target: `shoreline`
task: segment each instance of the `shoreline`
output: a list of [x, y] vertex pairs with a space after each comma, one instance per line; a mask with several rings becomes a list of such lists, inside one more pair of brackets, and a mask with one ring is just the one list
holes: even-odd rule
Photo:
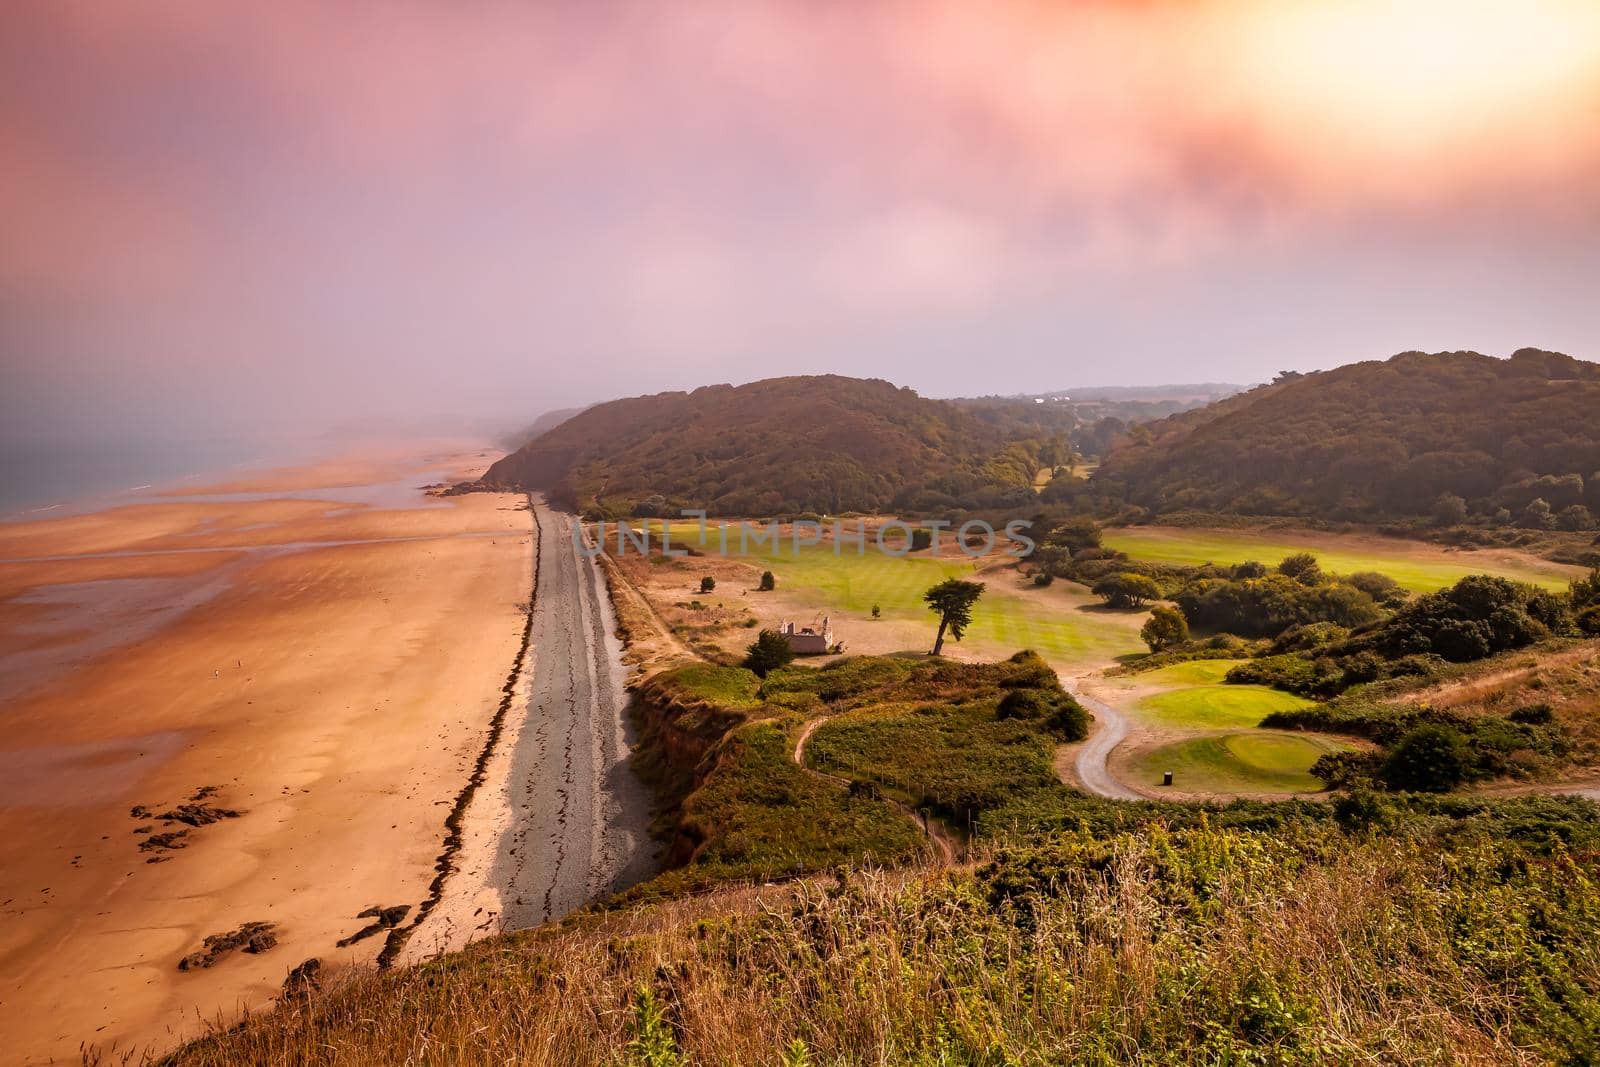
[[[380, 970], [392, 966], [399, 960], [413, 937], [444, 899], [450, 877], [460, 873], [459, 855], [467, 841], [463, 824], [471, 812], [473, 801], [490, 777], [490, 767], [500, 750], [500, 742], [517, 697], [517, 691], [525, 670], [533, 634], [533, 612], [529, 609], [523, 626], [521, 643], [502, 689], [502, 695], [474, 768], [445, 821], [447, 831], [435, 868], [437, 873], [411, 923], [391, 931], [376, 962]], [[529, 496], [529, 509], [533, 524], [532, 576], [528, 604], [538, 599], [542, 533]]]
[[[483, 744], [526, 623], [511, 591], [528, 585], [530, 538], [506, 495], [437, 499], [420, 494], [423, 471], [473, 469], [487, 450], [454, 442], [257, 473], [255, 485], [202, 487], [182, 497], [0, 526], [0, 679], [7, 679], [0, 767], [9, 770], [0, 805], [0, 1019], [10, 1055], [25, 1063], [77, 1062], [81, 1045], [117, 1055], [160, 1051], [273, 999], [287, 974], [312, 957], [331, 967], [373, 962], [394, 923], [360, 913], [419, 907], [438, 872], [441, 808], [451, 804]], [[177, 964], [204, 940], [254, 923], [270, 924], [270, 936], [183, 972]], [[363, 501], [360, 487], [340, 489], [357, 474], [391, 486], [411, 485], [410, 500]]]

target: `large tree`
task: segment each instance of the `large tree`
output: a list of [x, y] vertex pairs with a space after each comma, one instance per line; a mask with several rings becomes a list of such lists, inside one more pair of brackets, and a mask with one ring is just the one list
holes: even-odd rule
[[795, 654], [786, 637], [774, 630], [764, 629], [758, 635], [757, 640], [747, 648], [747, 654], [743, 664], [746, 668], [763, 678], [771, 671], [785, 666], [794, 660]]
[[940, 655], [947, 630], [954, 639], [959, 642], [971, 620], [973, 606], [981, 596], [985, 587], [983, 583], [951, 578], [929, 589], [923, 598], [940, 618], [939, 626], [931, 655]]

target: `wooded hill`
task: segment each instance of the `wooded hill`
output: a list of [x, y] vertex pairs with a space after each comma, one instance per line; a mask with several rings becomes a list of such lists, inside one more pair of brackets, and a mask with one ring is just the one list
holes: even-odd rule
[[1097, 495], [1128, 500], [1158, 513], [1190, 511], [1368, 520], [1438, 514], [1443, 522], [1474, 518], [1539, 527], [1587, 528], [1588, 512], [1600, 509], [1600, 365], [1537, 349], [1523, 349], [1504, 361], [1472, 352], [1409, 353], [1305, 375], [1284, 374], [1273, 383], [1191, 412], [1136, 427], [1105, 457], [1095, 479]]
[[[700, 507], [717, 516], [892, 511], [907, 515], [1048, 505], [1118, 515], [1134, 504], [1158, 515], [1191, 512], [1370, 521], [1418, 518], [1542, 529], [1589, 530], [1600, 512], [1600, 365], [1525, 348], [1504, 361], [1475, 353], [1412, 353], [1305, 375], [1287, 372], [1272, 383], [1152, 422], [1132, 423], [1108, 415], [1088, 422], [1076, 408], [1016, 398], [930, 400], [886, 382], [830, 375], [792, 377], [625, 399], [594, 406], [544, 431], [489, 469], [485, 485], [544, 490], [557, 502], [589, 513], [653, 515]], [[1093, 482], [1060, 476], [1037, 498], [1031, 488], [1038, 469], [1066, 464], [1074, 452], [1102, 458]]]
[[1034, 445], [1011, 443], [1005, 430], [945, 401], [930, 400], [886, 382], [829, 375], [776, 378], [739, 386], [721, 385], [614, 401], [594, 406], [556, 426], [493, 465], [482, 479], [486, 484], [544, 490], [557, 502], [583, 510], [631, 514], [669, 513], [680, 507], [698, 507], [719, 515], [896, 510], [907, 513], [953, 506], [1003, 506], [1009, 496], [1020, 502], [1032, 500], [1031, 482], [1039, 464]]

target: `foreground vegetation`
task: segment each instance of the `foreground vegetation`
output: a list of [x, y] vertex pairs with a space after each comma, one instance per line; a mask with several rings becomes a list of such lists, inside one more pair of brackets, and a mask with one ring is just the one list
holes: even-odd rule
[[[1085, 736], [1087, 717], [1037, 654], [1021, 653], [997, 664], [964, 664], [923, 657], [854, 657], [817, 669], [777, 665], [763, 677], [742, 668], [693, 663], [653, 677], [644, 690], [652, 774], [675, 803], [665, 820], [676, 867], [653, 881], [548, 928], [491, 939], [420, 966], [391, 972], [350, 971], [286, 991], [275, 1010], [178, 1050], [172, 1064], [620, 1064], [641, 1067], [725, 1064], [1054, 1064], [1591, 1063], [1600, 1048], [1600, 824], [1594, 804], [1570, 797], [1479, 798], [1376, 793], [1357, 783], [1330, 802], [1233, 803], [1225, 806], [1109, 802], [1063, 787], [1050, 764], [1057, 743]], [[1338, 746], [1305, 736], [1249, 731], [1189, 742], [1224, 746], [1261, 780], [1296, 788], [1305, 758], [1284, 746]], [[968, 841], [965, 863], [938, 863], [911, 810], [922, 807]], [[1162, 668], [1189, 683], [1215, 683], [1219, 664], [1197, 659]], [[1294, 714], [1330, 706], [1290, 699]]]
[[1600, 1047], [1600, 877], [1593, 807], [1578, 801], [1533, 800], [1455, 809], [1346, 805], [1344, 826], [1314, 806], [1238, 807], [1210, 813], [1079, 800], [1072, 830], [1000, 845], [962, 869], [875, 871], [763, 889], [738, 888], [486, 941], [414, 969], [336, 976], [322, 992], [286, 997], [277, 1010], [179, 1051], [176, 1064], [814, 1064], [1054, 1064], [1591, 1063]]
[[[1056, 805], [1071, 797], [1051, 768], [1056, 745], [1085, 737], [1089, 717], [1061, 688], [1055, 673], [1033, 653], [1023, 653], [997, 664], [971, 664], [907, 657], [855, 657], [821, 668], [776, 668], [763, 679], [742, 668], [695, 665], [668, 672], [650, 683], [645, 695], [652, 708], [646, 741], [660, 763], [651, 772], [676, 802], [666, 828], [681, 865], [631, 892], [629, 899], [654, 898], [739, 878], [774, 879], [863, 863], [900, 863], [929, 847], [911, 812], [925, 810], [964, 834], [986, 815], [1018, 803]], [[793, 757], [800, 738], [809, 729], [811, 738], [803, 765]]]
[[[988, 665], [916, 657], [854, 657], [817, 669], [762, 663], [763, 672], [697, 663], [664, 673], [646, 687], [653, 772], [675, 802], [665, 818], [675, 869], [558, 927], [495, 939], [406, 972], [332, 975], [325, 990], [288, 993], [274, 1013], [180, 1050], [174, 1063], [924, 1064], [1591, 1063], [1600, 1051], [1600, 825], [1594, 805], [1574, 798], [1487, 799], [1400, 792], [1433, 786], [1383, 769], [1407, 752], [1412, 771], [1438, 754], [1415, 745], [1419, 726], [1375, 699], [1419, 676], [1378, 671], [1332, 702], [1289, 693], [1289, 662], [1425, 660], [1430, 682], [1452, 676], [1448, 649], [1524, 649], [1574, 617], [1575, 600], [1483, 578], [1414, 600], [1380, 582], [1343, 580], [1303, 561], [1262, 572], [1162, 573], [1156, 578], [1252, 611], [1258, 603], [1371, 609], [1362, 623], [1297, 620], [1255, 639], [1196, 637], [1164, 651], [1129, 682], [1188, 686], [1156, 697], [1155, 711], [1185, 726], [1224, 730], [1251, 720], [1360, 734], [1367, 748], [1299, 733], [1241, 730], [1182, 740], [1142, 755], [1134, 773], [1176, 770], [1189, 789], [1284, 793], [1320, 787], [1305, 766], [1346, 789], [1330, 801], [1187, 806], [1096, 801], [1061, 785], [1052, 763], [1058, 744], [1085, 736], [1087, 716], [1033, 652]], [[1559, 713], [1528, 712], [1519, 699], [1485, 717], [1485, 752], [1567, 744]], [[968, 845], [967, 863], [944, 866], [910, 814], [923, 809]], [[1571, 706], [1590, 677], [1587, 661], [1571, 661]], [[1248, 582], [1274, 597], [1234, 597]]]

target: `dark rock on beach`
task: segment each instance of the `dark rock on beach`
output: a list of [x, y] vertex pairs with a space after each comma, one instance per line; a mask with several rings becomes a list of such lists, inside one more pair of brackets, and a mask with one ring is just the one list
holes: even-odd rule
[[232, 931], [205, 937], [201, 949], [182, 958], [177, 965], [180, 971], [208, 968], [236, 950], [257, 954], [271, 949], [277, 945], [276, 923], [258, 921], [245, 923]]
[[336, 946], [344, 947], [398, 926], [411, 911], [410, 905], [400, 905], [385, 907], [374, 905], [357, 914], [357, 918], [369, 918], [373, 921], [353, 934], [339, 940]]

